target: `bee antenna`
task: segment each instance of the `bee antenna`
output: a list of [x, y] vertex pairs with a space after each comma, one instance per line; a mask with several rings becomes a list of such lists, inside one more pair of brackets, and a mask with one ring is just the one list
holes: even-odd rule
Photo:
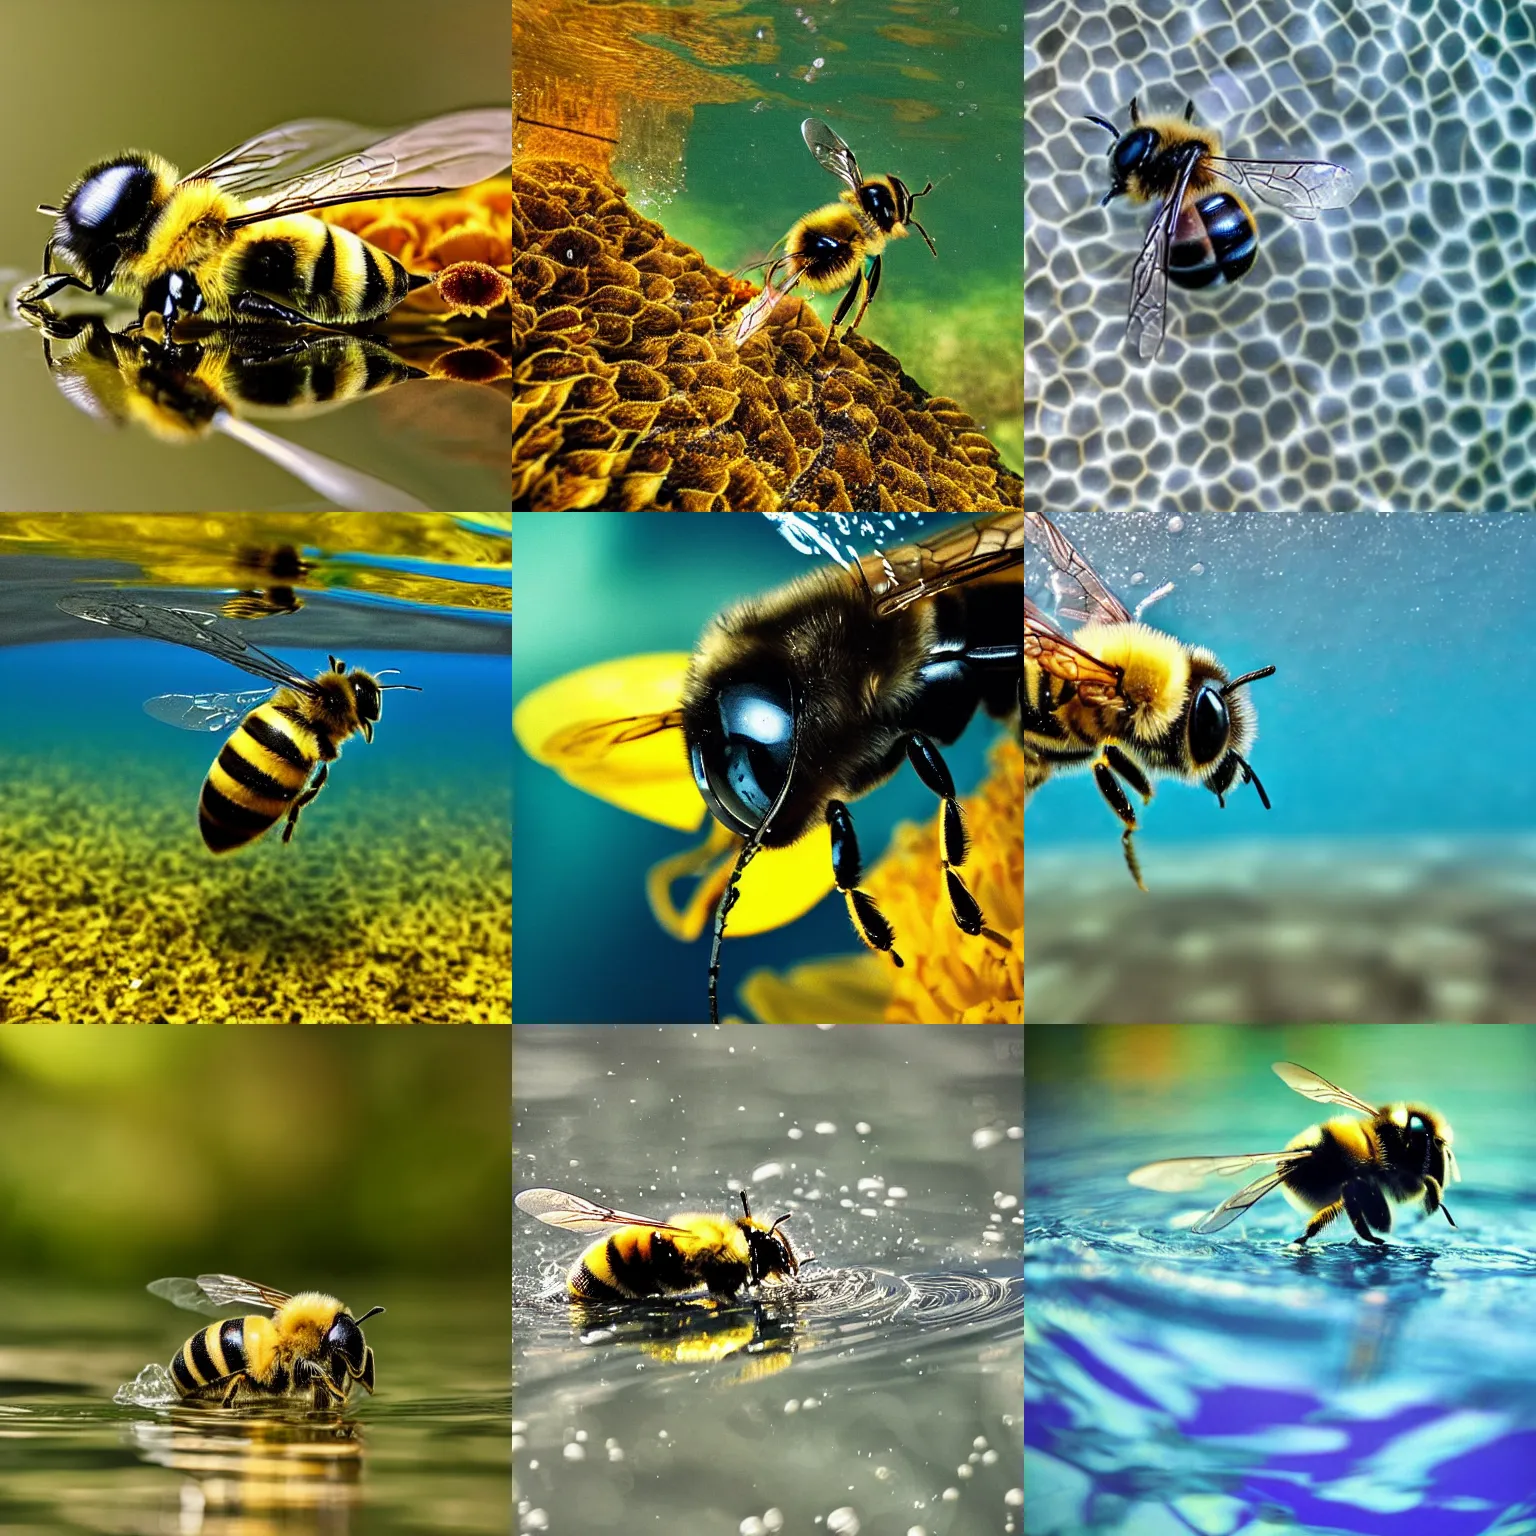
[[909, 222], [920, 232], [933, 255], [937, 258], [937, 252], [934, 243], [926, 230], [917, 219], [909, 214]]
[[771, 1233], [775, 1231], [794, 1214], [792, 1212], [779, 1216], [769, 1229]]
[[1108, 131], [1112, 137], [1118, 141], [1121, 136], [1119, 130], [1113, 123], [1102, 117], [1095, 114], [1086, 114], [1084, 119]]
[[50, 205], [37, 204], [38, 213], [54, 217], [58, 217], [62, 211], [58, 208]]
[[714, 920], [708, 983], [710, 1022], [718, 1025], [718, 980], [720, 968], [720, 952], [728, 914], [739, 898], [738, 882], [747, 865], [761, 848], [768, 830], [786, 800], [793, 781], [799, 745], [799, 734], [795, 724], [797, 716], [794, 687], [790, 684], [791, 753], [783, 785], [764, 818], [744, 844], [738, 855], [726, 886], [717, 905]]
[[1232, 755], [1240, 766], [1245, 783], [1251, 783], [1255, 788], [1266, 811], [1273, 808], [1261, 781], [1248, 762], [1239, 754], [1235, 752]]
[[744, 1189], [739, 1192], [745, 1216], [750, 1220], [751, 1214], [748, 1198], [746, 1191]]
[[1255, 681], [1274, 675], [1277, 669], [1274, 664], [1245, 674], [1225, 684], [1220, 690], [1221, 695], [1224, 699], [1237, 689]]
[[368, 1311], [357, 1318], [353, 1320], [359, 1324], [376, 1315], [384, 1313], [386, 1309], [381, 1306], [375, 1306]]

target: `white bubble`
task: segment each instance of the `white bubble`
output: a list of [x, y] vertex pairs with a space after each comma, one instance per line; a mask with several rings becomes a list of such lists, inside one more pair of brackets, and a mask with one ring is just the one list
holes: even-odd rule
[[525, 1530], [532, 1531], [543, 1531], [548, 1529], [549, 1523], [547, 1513], [541, 1509], [534, 1509], [527, 1512], [523, 1517], [523, 1525]]
[[762, 1520], [754, 1515], [741, 1520], [738, 1529], [741, 1536], [766, 1536], [766, 1528]]
[[986, 1437], [982, 1436], [978, 1436], [973, 1439], [973, 1448], [977, 1450], [984, 1450], [988, 1444]]
[[777, 1532], [782, 1530], [784, 1522], [782, 1511], [774, 1507], [764, 1512], [763, 1519], [763, 1525], [768, 1532]]
[[857, 1514], [852, 1507], [844, 1506], [831, 1512], [827, 1517], [826, 1529], [835, 1536], [856, 1536], [861, 1528]]
[[954, 1502], [960, 1497], [958, 1488], [952, 1486], [945, 1489], [941, 1495], [942, 1500], [948, 1502]]
[[860, 1121], [855, 1124], [855, 1130], [858, 1135], [868, 1135], [871, 1131], [871, 1125], [867, 1122]]
[[783, 1172], [783, 1165], [778, 1162], [769, 1162], [756, 1167], [751, 1174], [751, 1182], [758, 1183], [782, 1176]]
[[567, 1443], [563, 1449], [564, 1458], [571, 1461], [583, 1461], [586, 1456], [585, 1448], [579, 1443]]
[[1190, 567], [1191, 574], [1199, 576], [1205, 574], [1205, 565], [1201, 562], [1197, 562]]
[[816, 1124], [814, 1128], [817, 1135], [832, 1135], [836, 1133], [837, 1128], [834, 1122], [827, 1121], [821, 1121]]
[[1002, 1138], [1002, 1134], [992, 1127], [984, 1127], [972, 1132], [971, 1143], [975, 1150], [985, 1150], [997, 1144]]
[[1010, 1507], [1021, 1507], [1024, 1501], [1022, 1488], [1011, 1488], [1004, 1494], [1004, 1503]]
[[897, 1186], [890, 1186], [887, 1191], [888, 1196], [893, 1199], [898, 1200], [907, 1198], [908, 1191], [903, 1187]]
[[1167, 519], [1167, 530], [1173, 534], [1178, 534], [1182, 532], [1184, 528], [1184, 521], [1182, 517], [1175, 515]]
[[791, 1128], [786, 1132], [788, 1139], [795, 1140], [802, 1139], [804, 1134], [803, 1130], [796, 1128]]
[[1001, 1210], [1011, 1210], [1019, 1204], [1016, 1197], [997, 1191], [994, 1195], [994, 1206]]
[[513, 1433], [525, 1433], [527, 1429], [527, 1421], [513, 1420], [511, 1427]]

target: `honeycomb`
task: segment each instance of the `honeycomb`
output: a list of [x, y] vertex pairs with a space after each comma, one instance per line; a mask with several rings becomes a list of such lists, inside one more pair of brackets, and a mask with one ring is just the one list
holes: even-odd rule
[[[1511, 509], [1532, 502], [1536, 488], [1536, 11], [1523, 0], [1034, 0], [1026, 9], [1026, 504], [1047, 511], [1091, 506], [1149, 512]], [[1123, 126], [1132, 95], [1147, 113], [1177, 111], [1192, 97], [1197, 121], [1219, 129], [1225, 152], [1248, 158], [1324, 158], [1349, 165], [1361, 189], [1351, 207], [1302, 223], [1256, 203], [1262, 245], [1253, 271], [1239, 282], [1192, 293], [1170, 287], [1168, 333], [1153, 365], [1138, 364], [1124, 348], [1130, 275], [1150, 211], [1120, 199], [1103, 209], [1109, 137], [1081, 116], [1094, 111]]]

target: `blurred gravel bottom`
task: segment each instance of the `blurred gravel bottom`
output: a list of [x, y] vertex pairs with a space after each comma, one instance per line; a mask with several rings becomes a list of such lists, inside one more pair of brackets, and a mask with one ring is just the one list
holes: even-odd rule
[[1026, 852], [1025, 1019], [1030, 1023], [1231, 1022], [1526, 1022], [1536, 1015], [1536, 840], [1466, 841], [1436, 839], [1401, 846], [1279, 843], [1198, 850], [1161, 849], [1147, 865], [1148, 894], [1133, 887], [1117, 850]]
[[195, 796], [170, 792], [166, 775], [128, 765], [109, 783], [54, 761], [6, 756], [0, 768], [0, 1022], [510, 1023], [510, 831], [505, 819], [472, 804], [452, 811], [402, 785], [399, 794], [343, 797], [344, 782], [328, 786], [329, 816], [322, 825], [311, 806], [286, 849], [275, 831], [251, 849], [215, 860], [197, 836]]

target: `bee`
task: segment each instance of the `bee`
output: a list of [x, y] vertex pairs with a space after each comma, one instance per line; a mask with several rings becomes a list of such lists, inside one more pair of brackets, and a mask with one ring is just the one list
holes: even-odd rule
[[159, 638], [211, 654], [268, 682], [268, 687], [250, 692], [159, 696], [146, 701], [143, 709], [157, 720], [188, 730], [215, 731], [240, 721], [208, 772], [199, 801], [199, 825], [204, 844], [217, 855], [254, 841], [286, 816], [282, 842], [290, 842], [302, 810], [320, 793], [343, 741], [359, 731], [370, 744], [381, 713], [381, 692], [396, 689], [421, 690], [413, 685], [382, 685], [377, 679], [397, 669], [371, 673], [329, 657], [330, 668], [313, 680], [256, 647], [209, 612], [71, 596], [59, 600], [58, 607], [72, 616], [148, 638]]
[[172, 1277], [152, 1281], [146, 1289], [180, 1308], [217, 1315], [239, 1306], [258, 1309], [261, 1314], [229, 1318], [200, 1330], [181, 1346], [171, 1362], [170, 1375], [181, 1398], [218, 1399], [221, 1407], [232, 1407], [242, 1398], [311, 1395], [314, 1409], [343, 1406], [354, 1382], [374, 1394], [374, 1353], [366, 1342], [360, 1325], [386, 1309], [376, 1306], [356, 1319], [338, 1299], [313, 1290], [292, 1295], [227, 1274], [203, 1274], [194, 1279]]
[[1221, 1230], [1278, 1186], [1296, 1211], [1313, 1214], [1296, 1244], [1304, 1244], [1343, 1213], [1363, 1241], [1381, 1245], [1380, 1234], [1392, 1230], [1392, 1204], [1421, 1203], [1427, 1217], [1439, 1210], [1456, 1226], [1442, 1196], [1449, 1177], [1460, 1180], [1447, 1121], [1433, 1109], [1411, 1101], [1374, 1107], [1299, 1065], [1278, 1061], [1272, 1069], [1292, 1089], [1314, 1101], [1341, 1106], [1366, 1117], [1364, 1121], [1335, 1117], [1300, 1133], [1280, 1152], [1174, 1159], [1145, 1164], [1127, 1176], [1132, 1185], [1173, 1193], [1194, 1189], [1208, 1176], [1233, 1174], [1269, 1164], [1268, 1171], [1196, 1222], [1190, 1230], [1203, 1234]]
[[914, 200], [932, 190], [932, 182], [915, 194], [894, 174], [863, 178], [852, 150], [826, 123], [808, 117], [801, 125], [802, 136], [819, 165], [848, 184], [837, 202], [820, 207], [797, 221], [784, 239], [785, 253], [769, 266], [762, 292], [742, 311], [734, 338], [739, 347], [763, 325], [777, 304], [802, 282], [813, 292], [829, 293], [848, 286], [830, 325], [827, 347], [835, 342], [837, 328], [862, 292], [863, 297], [849, 330], [856, 329], [879, 287], [885, 241], [908, 236], [908, 224], [917, 229], [936, 258], [936, 246], [912, 212]]
[[890, 551], [823, 567], [763, 596], [737, 604], [711, 621], [691, 658], [678, 706], [648, 714], [582, 724], [540, 746], [547, 760], [587, 763], [624, 744], [679, 730], [697, 789], [717, 823], [744, 841], [715, 916], [709, 983], [711, 1018], [718, 1019], [719, 949], [742, 871], [762, 847], [785, 848], [824, 826], [830, 835], [831, 871], [861, 941], [902, 965], [891, 925], [861, 883], [862, 862], [848, 802], [892, 778], [905, 760], [942, 804], [941, 855], [951, 915], [963, 933], [1008, 946], [1007, 938], [991, 930], [962, 876], [969, 843], [954, 783], [937, 745], [954, 743], [979, 710], [1013, 725], [1022, 706], [1024, 516], [1016, 511], [981, 518]]
[[746, 1192], [741, 1191], [742, 1217], [683, 1212], [663, 1222], [596, 1205], [578, 1196], [551, 1189], [531, 1189], [515, 1196], [516, 1207], [543, 1222], [567, 1231], [605, 1233], [579, 1256], [567, 1274], [567, 1292], [572, 1301], [612, 1302], [686, 1293], [705, 1285], [712, 1296], [730, 1300], [744, 1285], [797, 1275], [801, 1262], [788, 1237], [779, 1230], [792, 1213], [784, 1214], [768, 1227], [752, 1216]]
[[1232, 679], [1213, 653], [1148, 627], [1125, 608], [1067, 539], [1042, 513], [1025, 511], [1026, 532], [1050, 565], [1061, 616], [1082, 622], [1070, 637], [1026, 595], [1025, 600], [1023, 733], [1026, 765], [1026, 798], [1057, 770], [1088, 766], [1102, 796], [1123, 825], [1122, 844], [1127, 867], [1139, 888], [1146, 889], [1134, 843], [1138, 818], [1121, 780], [1147, 804], [1153, 796], [1150, 774], [1170, 775], [1208, 788], [1221, 806], [1237, 778], [1253, 785], [1266, 811], [1272, 807], [1264, 787], [1245, 756], [1256, 736], [1256, 715], [1241, 689], [1276, 672], [1272, 664]]
[[[158, 155], [129, 151], [87, 168], [58, 206], [38, 206], [56, 222], [44, 251], [42, 275], [18, 298], [37, 303], [69, 286], [102, 295], [112, 288], [140, 305], [140, 323], [157, 314], [168, 335], [181, 317], [195, 315], [216, 324], [232, 321], [353, 326], [379, 319], [431, 278], [408, 272], [396, 259], [347, 230], [310, 216], [318, 208], [386, 197], [423, 196], [474, 183], [503, 170], [511, 160], [511, 109], [478, 109], [441, 116], [388, 135], [331, 119], [299, 120], [265, 131], [185, 176]], [[56, 254], [73, 270], [54, 271]]]
[[1123, 193], [1136, 203], [1158, 203], [1132, 273], [1127, 334], [1142, 362], [1155, 357], [1164, 337], [1168, 281], [1188, 290], [1240, 279], [1252, 266], [1259, 244], [1257, 221], [1237, 186], [1295, 217], [1310, 220], [1321, 210], [1346, 206], [1356, 196], [1355, 178], [1347, 168], [1332, 162], [1240, 159], [1221, 155], [1221, 140], [1215, 129], [1193, 125], [1194, 101], [1188, 101], [1183, 119], [1167, 117], [1140, 118], [1135, 97], [1129, 107], [1132, 127], [1124, 132], [1104, 118], [1089, 113], [1086, 119], [1109, 132], [1114, 141], [1109, 151], [1112, 183], [1100, 206]]

